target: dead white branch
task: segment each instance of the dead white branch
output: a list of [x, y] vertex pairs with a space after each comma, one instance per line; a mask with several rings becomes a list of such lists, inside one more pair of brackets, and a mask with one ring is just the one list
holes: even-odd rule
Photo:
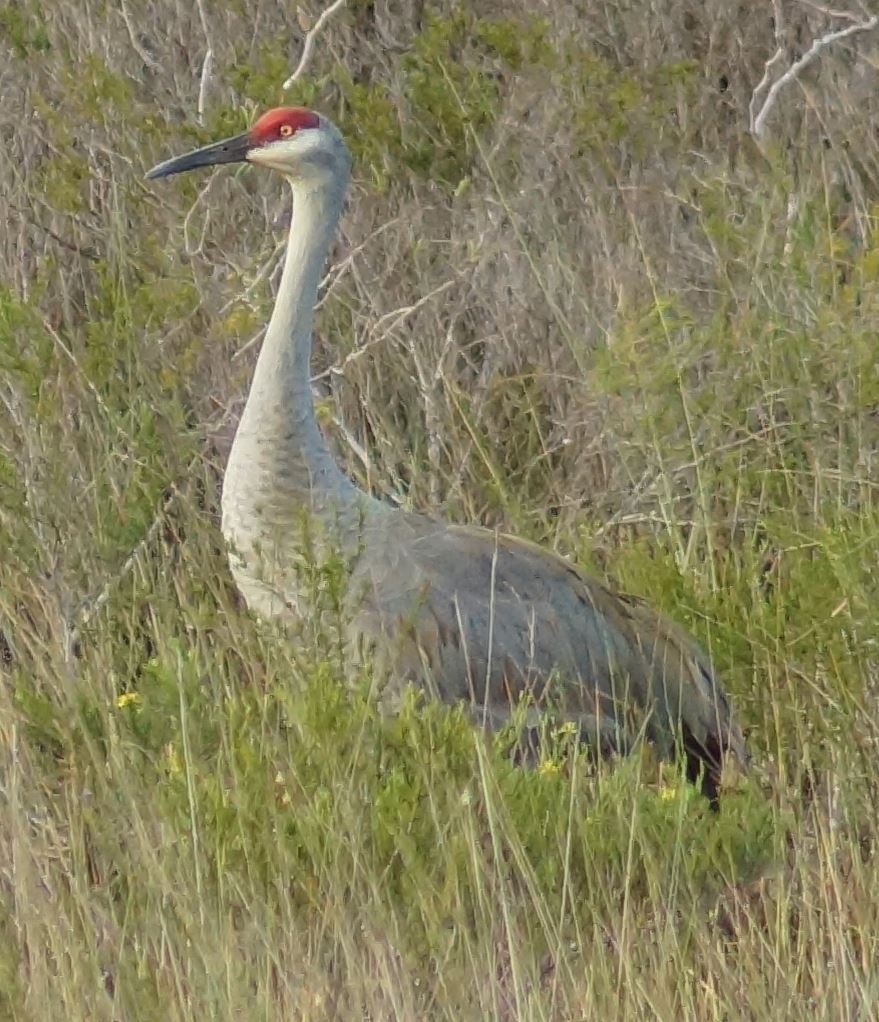
[[780, 91], [789, 83], [797, 79], [804, 69], [814, 62], [824, 49], [835, 43], [860, 33], [874, 29], [879, 23], [879, 15], [874, 15], [865, 21], [852, 24], [845, 28], [829, 32], [815, 40], [806, 52], [769, 86], [761, 106], [756, 110], [760, 95], [766, 87], [772, 69], [780, 58], [780, 48], [767, 63], [763, 78], [753, 92], [750, 107], [750, 131], [758, 141], [763, 141], [765, 135], [767, 118], [776, 104]]
[[344, 6], [346, 0], [336, 0], [323, 11], [306, 35], [300, 60], [292, 75], [282, 84], [285, 90], [290, 88], [304, 72], [311, 58], [316, 39], [326, 23], [336, 12]]
[[203, 0], [197, 0], [197, 4], [199, 16], [206, 43], [206, 51], [201, 72], [197, 106], [197, 118], [199, 124], [203, 124], [207, 90], [209, 84], [213, 58], [213, 48], [211, 40], [211, 31]]
[[757, 105], [770, 84], [776, 66], [784, 57], [784, 47], [779, 46], [771, 58], [765, 62], [764, 73], [760, 81], [753, 91], [749, 106], [749, 117], [750, 129], [753, 133], [757, 113]]
[[200, 81], [197, 110], [197, 118], [200, 125], [204, 125], [204, 116], [207, 90], [210, 78], [213, 56], [213, 51], [209, 46], [204, 57]]

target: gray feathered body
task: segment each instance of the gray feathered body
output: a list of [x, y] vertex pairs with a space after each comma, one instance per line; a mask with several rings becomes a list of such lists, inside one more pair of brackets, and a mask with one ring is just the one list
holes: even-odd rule
[[522, 702], [534, 712], [548, 711], [558, 720], [573, 721], [584, 739], [603, 751], [626, 751], [638, 735], [646, 736], [663, 758], [682, 752], [693, 780], [704, 766], [703, 790], [714, 798], [725, 753], [732, 752], [743, 765], [748, 761], [742, 734], [731, 713], [730, 704], [706, 654], [684, 630], [636, 597], [615, 593], [562, 558], [534, 544], [484, 529], [446, 524], [421, 515], [393, 511], [383, 525], [381, 515], [364, 532], [365, 546], [354, 564], [349, 589], [352, 646], [367, 646], [393, 696], [407, 683], [416, 683], [446, 701], [465, 700], [489, 727], [502, 726]]

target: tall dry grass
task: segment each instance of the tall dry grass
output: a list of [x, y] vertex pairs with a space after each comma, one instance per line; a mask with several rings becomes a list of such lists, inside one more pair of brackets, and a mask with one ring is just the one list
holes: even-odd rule
[[[877, 953], [877, 454], [876, 39], [866, 36], [827, 51], [772, 113], [770, 147], [759, 152], [746, 133], [748, 100], [776, 46], [771, 4], [719, 3], [352, 2], [326, 26], [305, 77], [281, 94], [315, 10], [248, 4], [20, 2], [0, 4], [0, 204], [7, 226], [0, 243], [0, 1014], [16, 1019], [396, 1018], [865, 1020], [877, 1014]], [[658, 779], [646, 759], [594, 770], [563, 745], [533, 774], [515, 770], [452, 711], [410, 705], [396, 722], [377, 719], [361, 685], [348, 690], [331, 635], [296, 644], [245, 614], [228, 579], [216, 521], [216, 487], [277, 280], [287, 200], [279, 184], [250, 170], [183, 179], [159, 191], [141, 177], [156, 160], [242, 126], [257, 108], [291, 100], [313, 104], [341, 124], [357, 157], [355, 188], [320, 304], [315, 370], [321, 419], [346, 469], [374, 492], [457, 520], [489, 522], [542, 541], [664, 606], [710, 646], [751, 734], [755, 773], [715, 819], [673, 773]], [[788, 2], [782, 42], [792, 58], [829, 26], [819, 4]], [[214, 59], [197, 117], [206, 49]]]

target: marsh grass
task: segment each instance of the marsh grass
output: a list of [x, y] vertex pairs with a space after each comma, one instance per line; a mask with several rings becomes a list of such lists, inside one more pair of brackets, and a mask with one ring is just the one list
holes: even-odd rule
[[[0, 331], [0, 1019], [182, 1019], [871, 1019], [879, 998], [877, 827], [877, 328], [875, 78], [868, 43], [831, 53], [780, 105], [766, 153], [743, 137], [749, 96], [775, 41], [750, 4], [563, 4], [542, 20], [530, 4], [354, 3], [329, 26], [313, 65], [290, 97], [279, 91], [301, 45], [301, 27], [278, 7], [207, 6], [205, 27], [186, 5], [36, 3], [0, 4], [2, 272]], [[286, 198], [276, 183], [245, 169], [148, 187], [141, 172], [164, 155], [241, 128], [255, 108], [292, 99], [321, 107], [343, 127], [357, 157], [356, 187], [321, 302], [315, 358], [320, 416], [340, 460], [360, 484], [411, 507], [505, 528], [545, 543], [669, 611], [709, 646], [750, 734], [754, 773], [734, 782], [716, 816], [671, 767], [660, 770], [647, 753], [595, 767], [558, 732], [532, 772], [511, 764], [510, 735], [476, 735], [461, 711], [410, 700], [393, 720], [377, 714], [370, 676], [350, 677], [329, 612], [295, 635], [253, 620], [237, 601], [217, 528], [217, 484], [277, 279]], [[823, 16], [807, 5], [790, 12], [790, 32], [812, 38]], [[206, 45], [215, 53], [203, 125], [194, 114]], [[332, 612], [340, 576], [316, 573], [315, 588]]]

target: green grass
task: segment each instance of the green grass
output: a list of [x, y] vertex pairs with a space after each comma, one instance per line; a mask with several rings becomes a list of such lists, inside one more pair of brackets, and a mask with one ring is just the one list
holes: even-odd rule
[[[765, 154], [743, 137], [750, 91], [775, 47], [768, 29], [736, 9], [654, 3], [648, 32], [640, 8], [563, 4], [541, 21], [530, 3], [390, 5], [351, 2], [328, 26], [305, 77], [282, 93], [303, 35], [288, 11], [205, 5], [214, 63], [201, 126], [195, 114], [206, 41], [189, 11], [169, 3], [90, 6], [32, 0], [0, 6], [0, 61], [4, 69], [0, 323], [0, 1019], [529, 1019], [858, 1020], [876, 1015], [878, 996], [879, 511], [877, 507], [879, 274], [874, 90], [863, 91], [857, 50], [827, 51], [806, 85], [783, 95]], [[557, 732], [535, 771], [511, 765], [508, 735], [477, 735], [459, 710], [410, 700], [392, 720], [375, 712], [369, 675], [353, 673], [340, 653], [331, 612], [288, 634], [248, 616], [233, 590], [217, 525], [218, 480], [254, 359], [253, 341], [269, 313], [287, 198], [264, 174], [231, 170], [153, 188], [141, 176], [157, 159], [242, 127], [256, 108], [292, 99], [315, 105], [341, 124], [356, 156], [356, 183], [318, 318], [315, 370], [323, 375], [320, 417], [346, 470], [372, 491], [459, 521], [486, 522], [543, 542], [670, 612], [710, 648], [747, 729], [755, 764], [714, 814], [672, 767], [659, 768], [648, 753], [596, 767]], [[813, 10], [787, 14], [807, 39], [827, 29]], [[315, 577], [315, 588], [333, 598], [333, 571]]]

